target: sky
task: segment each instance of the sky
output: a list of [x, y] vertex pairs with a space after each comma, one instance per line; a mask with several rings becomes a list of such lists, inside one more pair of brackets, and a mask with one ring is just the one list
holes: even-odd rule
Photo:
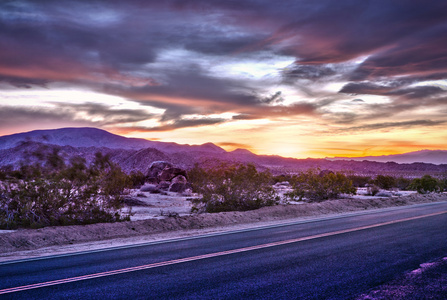
[[256, 153], [301, 158], [314, 157], [388, 155], [427, 149], [447, 149], [447, 1], [405, 0], [296, 0], [292, 1], [232, 0], [224, 1], [202, 0], [128, 0], [124, 1], [2, 0], [0, 4], [0, 135], [43, 129], [67, 127], [95, 127], [125, 136], [185, 144], [199, 144], [211, 142], [229, 151], [240, 147]]

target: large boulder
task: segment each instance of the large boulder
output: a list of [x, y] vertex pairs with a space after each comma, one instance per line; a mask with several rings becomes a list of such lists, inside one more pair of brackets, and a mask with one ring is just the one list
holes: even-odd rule
[[170, 182], [166, 181], [161, 181], [157, 186], [158, 189], [163, 190], [168, 190], [171, 184]]
[[154, 161], [151, 165], [147, 174], [146, 184], [151, 184], [156, 185], [157, 190], [176, 192], [181, 193], [192, 186], [187, 182], [187, 175], [185, 170], [180, 168], [175, 167], [171, 164], [167, 162], [163, 161]]
[[191, 184], [186, 182], [187, 183], [177, 182], [173, 182], [169, 187], [169, 192], [173, 192], [182, 193], [189, 189], [193, 189], [192, 188]]
[[187, 181], [186, 177], [182, 175], [178, 175], [171, 180], [171, 184], [168, 191], [173, 192], [181, 193], [185, 191], [187, 189], [191, 187], [191, 186]]
[[170, 163], [165, 161], [154, 161], [150, 166], [146, 178], [147, 176], [147, 182], [151, 183], [156, 184], [160, 182], [160, 176], [162, 172], [165, 168], [171, 168], [174, 166]]
[[165, 167], [167, 168], [163, 169], [159, 175], [159, 180], [162, 181], [170, 181], [176, 177], [179, 176], [184, 176], [186, 180], [186, 171], [182, 169], [173, 167]]

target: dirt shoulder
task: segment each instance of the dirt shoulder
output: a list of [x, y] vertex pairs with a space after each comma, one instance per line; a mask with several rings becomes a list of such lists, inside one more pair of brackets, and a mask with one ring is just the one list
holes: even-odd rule
[[274, 224], [293, 220], [326, 215], [360, 211], [364, 210], [442, 201], [447, 201], [447, 194], [431, 194], [429, 195], [414, 195], [399, 197], [364, 199], [344, 199], [327, 201], [320, 203], [312, 203], [293, 205], [279, 205], [246, 212], [228, 212], [209, 214], [203, 214], [174, 217], [166, 217], [162, 219], [148, 219], [117, 223], [105, 223], [80, 226], [48, 227], [34, 230], [30, 229], [0, 233], [0, 261], [19, 259], [46, 255], [81, 251], [118, 246], [128, 244], [134, 244], [157, 240], [181, 237]]
[[393, 299], [397, 300], [402, 299], [446, 299], [447, 295], [447, 256], [434, 262], [421, 264], [419, 268], [405, 274], [394, 280], [358, 297], [357, 300], [378, 300]]

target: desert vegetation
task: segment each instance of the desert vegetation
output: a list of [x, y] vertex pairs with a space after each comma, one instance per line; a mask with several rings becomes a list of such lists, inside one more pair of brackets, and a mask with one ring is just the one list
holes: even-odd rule
[[301, 200], [305, 199], [309, 202], [320, 202], [325, 200], [338, 198], [342, 194], [352, 195], [356, 193], [356, 189], [353, 185], [352, 180], [342, 173], [316, 169], [310, 169], [305, 172], [303, 172], [296, 176], [292, 176], [290, 180], [293, 187], [293, 191], [287, 195], [293, 199]]
[[196, 205], [194, 209], [196, 211], [216, 212], [237, 210], [242, 211], [256, 209], [261, 207], [274, 205], [279, 202], [279, 197], [276, 195], [271, 183], [272, 175], [268, 172], [260, 172], [251, 164], [245, 165], [241, 164], [237, 165], [223, 165], [218, 167], [206, 169], [202, 168], [197, 165], [188, 172], [188, 177], [195, 192], [199, 193], [201, 197], [194, 200]]
[[105, 156], [98, 152], [93, 163], [88, 166], [83, 158], [79, 157], [72, 158], [67, 166], [59, 155], [57, 150], [47, 156], [44, 164], [24, 165], [18, 170], [3, 170], [1, 175], [0, 190], [0, 228], [7, 229], [22, 227], [36, 228], [55, 225], [87, 224], [101, 222], [112, 222], [129, 220], [130, 211], [124, 214], [122, 196], [123, 192], [134, 184], [138, 182], [138, 174], [127, 175], [116, 165], [111, 162], [108, 156]]
[[[37, 228], [47, 226], [97, 223], [130, 220], [131, 210], [124, 210], [125, 195], [129, 190], [148, 186], [149, 175], [136, 170], [126, 173], [106, 155], [97, 152], [90, 164], [80, 156], [71, 157], [68, 161], [60, 156], [58, 148], [50, 152], [32, 154], [39, 159], [32, 164], [22, 163], [18, 169], [3, 167], [0, 171], [0, 229]], [[351, 172], [334, 172], [329, 170], [311, 169], [295, 174], [273, 175], [268, 171], [258, 171], [254, 164], [224, 163], [210, 167], [196, 165], [187, 172], [188, 182], [186, 186], [191, 187], [196, 194], [191, 200], [194, 205], [192, 211], [198, 213], [205, 212], [246, 211], [293, 201], [309, 202], [320, 202], [345, 196], [354, 195], [359, 187], [366, 187], [369, 195], [379, 195], [384, 190], [413, 190], [422, 194], [445, 191], [447, 187], [447, 180], [426, 175], [415, 179], [378, 174], [374, 177], [356, 175]], [[278, 193], [275, 184], [287, 188], [287, 192]], [[166, 172], [159, 172], [161, 177], [166, 177]], [[178, 170], [171, 166], [169, 170]]]

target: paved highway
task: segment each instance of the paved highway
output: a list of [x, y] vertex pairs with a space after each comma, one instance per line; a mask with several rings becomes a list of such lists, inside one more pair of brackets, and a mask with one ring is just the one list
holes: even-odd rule
[[419, 264], [447, 255], [447, 202], [350, 214], [345, 216], [329, 217], [260, 228], [116, 248], [36, 259], [0, 263], [0, 299], [350, 299], [396, 277], [406, 271], [418, 268]]

